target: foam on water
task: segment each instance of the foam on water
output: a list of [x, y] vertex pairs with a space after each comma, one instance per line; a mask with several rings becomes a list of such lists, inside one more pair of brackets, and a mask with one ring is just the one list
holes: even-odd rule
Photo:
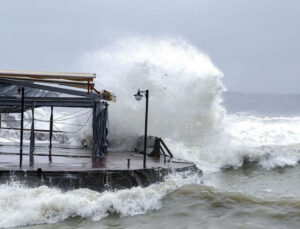
[[173, 174], [168, 177], [165, 182], [155, 184], [145, 188], [137, 187], [131, 189], [116, 191], [107, 191], [100, 193], [86, 189], [81, 189], [65, 192], [56, 189], [43, 186], [36, 188], [31, 188], [25, 187], [17, 183], [13, 184], [4, 184], [0, 185], [0, 227], [11, 227], [59, 222], [71, 217], [80, 217], [95, 221], [106, 217], [110, 214], [118, 214], [121, 216], [131, 216], [140, 214], [144, 214], [152, 210], [158, 210], [161, 206], [161, 199], [167, 194], [175, 190], [184, 185], [193, 183], [197, 184], [201, 182], [197, 175], [187, 177], [185, 174]]
[[232, 149], [236, 152], [239, 152], [242, 156], [246, 157], [251, 161], [257, 161], [262, 166], [269, 169], [276, 167], [295, 166], [300, 160], [300, 117], [260, 117], [242, 114], [244, 115], [227, 115], [225, 122], [227, 132], [230, 134], [231, 138], [235, 143], [236, 147]]

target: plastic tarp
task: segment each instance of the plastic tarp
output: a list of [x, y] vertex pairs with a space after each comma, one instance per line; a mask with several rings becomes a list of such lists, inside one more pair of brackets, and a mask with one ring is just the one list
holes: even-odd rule
[[94, 103], [93, 114], [93, 148], [92, 155], [96, 157], [100, 157], [104, 155], [107, 151], [108, 145], [108, 104], [104, 102], [97, 101]]
[[[24, 92], [24, 96], [27, 97], [53, 97], [58, 96], [58, 93], [54, 92], [47, 91], [33, 88], [28, 88], [26, 87]], [[22, 92], [19, 92], [19, 86], [17, 85], [15, 85], [0, 83], [0, 97], [16, 97], [17, 94]], [[0, 113], [17, 113], [21, 112], [20, 106], [15, 107], [11, 106], [10, 107], [4, 106], [0, 106]], [[26, 110], [30, 109], [30, 107], [24, 107], [24, 110]]]

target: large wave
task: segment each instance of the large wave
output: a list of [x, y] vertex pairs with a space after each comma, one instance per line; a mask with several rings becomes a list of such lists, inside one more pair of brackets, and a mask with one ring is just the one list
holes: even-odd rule
[[300, 117], [261, 117], [244, 114], [236, 114], [234, 115], [227, 115], [225, 121], [226, 130], [231, 137], [231, 142], [235, 142], [233, 150], [240, 158], [240, 161], [247, 160], [247, 161], [256, 162], [261, 166], [265, 168], [270, 169], [277, 167], [292, 166], [297, 165], [300, 160]]
[[97, 76], [96, 86], [112, 91], [117, 95], [117, 104], [110, 104], [110, 140], [113, 145], [127, 148], [133, 146], [136, 138], [143, 134], [144, 122], [144, 103], [138, 103], [132, 95], [139, 89], [150, 89], [149, 122], [149, 135], [159, 136], [166, 139], [176, 155], [191, 160], [197, 156], [199, 150], [189, 153], [190, 146], [207, 147], [213, 145], [217, 142], [221, 144], [221, 138], [224, 134], [222, 122], [225, 111], [221, 105], [221, 93], [224, 89], [221, 79], [223, 75], [207, 56], [195, 47], [181, 40], [164, 39], [160, 40], [141, 37], [135, 37], [122, 40], [96, 52], [88, 53], [84, 58], [84, 64], [86, 68], [96, 72]]
[[85, 57], [85, 65], [97, 72], [96, 86], [112, 91], [117, 95], [117, 103], [110, 106], [111, 141], [115, 144], [126, 144], [127, 148], [131, 138], [143, 134], [144, 118], [144, 103], [138, 103], [132, 95], [139, 89], [150, 89], [149, 122], [149, 130], [150, 134], [179, 141], [191, 142], [198, 144], [207, 140], [218, 132], [220, 127], [219, 123], [222, 117], [221, 99], [220, 94], [224, 87], [221, 81], [222, 73], [215, 67], [207, 56], [194, 47], [181, 40], [158, 40], [146, 38], [131, 38], [119, 41], [108, 47], [99, 51], [88, 53]]
[[[110, 133], [111, 141], [115, 146], [130, 147], [134, 144], [136, 137], [143, 134], [144, 114], [144, 103], [137, 103], [132, 95], [139, 89], [150, 89], [149, 131], [151, 135], [164, 137], [176, 156], [196, 162], [200, 168], [206, 171], [215, 171], [225, 166], [232, 166], [237, 167], [242, 166], [244, 160], [258, 161], [263, 167], [270, 168], [278, 166], [295, 165], [299, 159], [298, 147], [284, 147], [284, 146], [297, 143], [300, 139], [291, 133], [287, 125], [269, 122], [265, 120], [260, 121], [261, 128], [257, 126], [259, 122], [250, 122], [246, 115], [244, 121], [242, 116], [228, 116], [222, 106], [222, 93], [225, 89], [222, 80], [223, 74], [212, 62], [209, 57], [195, 47], [182, 40], [158, 39], [153, 39], [142, 37], [135, 37], [121, 40], [101, 50], [86, 54], [84, 58], [84, 65], [97, 73], [96, 85], [101, 88], [105, 88], [116, 93], [118, 99], [116, 104], [110, 104]], [[270, 128], [264, 134], [260, 133], [263, 128]], [[277, 148], [273, 145], [279, 144], [282, 148]], [[242, 131], [241, 126], [248, 127]]]
[[164, 182], [151, 185], [145, 188], [141, 187], [135, 187], [130, 189], [115, 191], [106, 191], [101, 193], [87, 189], [81, 189], [65, 192], [57, 189], [44, 186], [33, 188], [23, 186], [19, 183], [3, 184], [0, 185], [0, 228], [12, 227], [59, 222], [71, 217], [80, 217], [95, 221], [99, 220], [112, 214], [117, 214], [121, 216], [130, 216], [144, 214], [152, 210], [156, 210], [160, 208], [162, 198], [167, 194], [187, 184], [199, 184], [200, 181], [197, 175], [187, 176], [183, 173], [170, 175]]
[[[298, 196], [288, 195], [281, 196], [275, 193], [270, 195], [247, 192], [242, 192], [226, 188], [201, 185], [198, 175], [193, 176], [185, 174], [172, 174], [162, 183], [151, 185], [145, 188], [137, 187], [131, 189], [115, 191], [108, 191], [100, 193], [86, 189], [81, 189], [65, 192], [44, 186], [33, 188], [25, 187], [17, 183], [0, 185], [0, 227], [2, 228], [42, 224], [51, 224], [63, 221], [69, 218], [80, 218], [84, 220], [97, 221], [112, 215], [117, 215], [121, 217], [125, 217], [146, 214], [152, 211], [157, 211], [164, 206], [168, 206], [168, 210], [165, 209], [161, 211], [169, 211], [174, 206], [179, 207], [182, 211], [187, 210], [186, 214], [189, 216], [191, 211], [199, 210], [202, 205], [202, 219], [206, 221], [209, 214], [215, 215], [217, 210], [225, 209], [228, 214], [226, 218], [242, 214], [248, 217], [253, 216], [253, 211], [259, 210], [259, 214], [267, 218], [278, 218], [279, 215], [296, 221], [299, 217], [300, 201]], [[173, 214], [179, 215], [178, 210], [173, 210]]]

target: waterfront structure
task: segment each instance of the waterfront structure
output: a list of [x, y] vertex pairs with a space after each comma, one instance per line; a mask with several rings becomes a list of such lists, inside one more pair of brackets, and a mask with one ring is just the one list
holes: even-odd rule
[[[69, 73], [14, 71], [0, 71], [0, 113], [21, 113], [20, 128], [13, 128], [1, 127], [0, 131], [6, 129], [20, 130], [20, 140], [19, 145], [0, 144], [0, 182], [11, 179], [12, 175], [23, 181], [32, 185], [40, 185], [44, 184], [68, 189], [84, 187], [100, 191], [106, 188], [126, 188], [138, 185], [147, 185], [161, 180], [167, 174], [172, 171], [196, 170], [196, 165], [185, 161], [173, 160], [172, 154], [164, 142], [159, 138], [155, 138], [153, 150], [149, 156], [146, 169], [146, 156], [147, 138], [145, 133], [144, 150], [144, 155], [134, 152], [108, 150], [108, 102], [116, 102], [116, 97], [108, 91], [96, 89], [94, 81], [96, 75], [92, 73]], [[91, 109], [93, 118], [91, 127], [93, 134], [92, 149], [86, 148], [86, 143], [81, 147], [65, 147], [53, 146], [52, 138], [55, 131], [53, 127], [53, 109], [58, 107]], [[34, 109], [41, 107], [50, 107], [49, 130], [44, 130], [35, 129], [35, 122]], [[45, 147], [37, 147], [35, 141], [35, 133], [39, 131], [45, 131], [49, 133], [49, 144]], [[24, 129], [24, 112], [31, 109], [31, 129]], [[23, 144], [24, 131], [30, 131], [29, 145]], [[160, 154], [163, 154], [164, 158], [160, 160]], [[18, 156], [20, 163], [15, 163]]]

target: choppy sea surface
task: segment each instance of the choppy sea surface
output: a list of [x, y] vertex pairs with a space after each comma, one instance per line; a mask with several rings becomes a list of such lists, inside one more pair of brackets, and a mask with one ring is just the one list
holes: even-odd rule
[[38, 224], [34, 226], [29, 226], [24, 228], [155, 228], [159, 227], [188, 228], [299, 228], [300, 210], [300, 189], [299, 180], [300, 170], [299, 166], [269, 170], [249, 166], [242, 168], [212, 174], [207, 178], [209, 182], [201, 184], [194, 178], [189, 178], [185, 181], [178, 177], [174, 176], [163, 183], [153, 185], [147, 188], [137, 188], [122, 191], [99, 193], [89, 190], [77, 190], [63, 193], [58, 190], [42, 187], [34, 189], [1, 185], [1, 227], [5, 227]]

